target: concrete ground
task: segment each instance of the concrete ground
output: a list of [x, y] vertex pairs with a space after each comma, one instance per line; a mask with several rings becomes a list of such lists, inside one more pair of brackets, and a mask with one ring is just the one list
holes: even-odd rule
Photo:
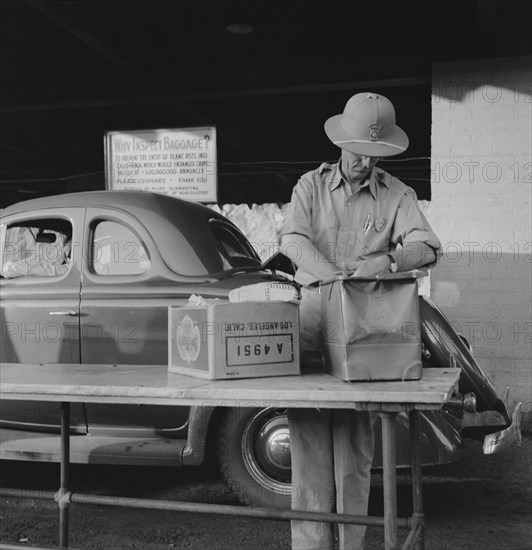
[[[516, 445], [499, 455], [484, 457], [480, 443], [468, 441], [466, 457], [458, 463], [425, 469], [424, 494], [427, 519], [426, 532], [426, 550], [532, 550], [532, 436], [525, 436], [521, 448]], [[290, 550], [289, 526], [287, 522], [184, 513], [148, 511], [90, 505], [71, 507], [71, 547], [99, 550], [120, 549], [164, 550], [175, 549], [202, 550]], [[236, 504], [215, 472], [206, 468], [162, 469], [74, 466], [72, 473], [74, 489], [116, 495]], [[24, 545], [57, 545], [58, 515], [56, 505], [52, 502], [2, 497], [0, 501], [0, 541]], [[58, 465], [3, 461], [0, 482], [1, 487], [31, 488], [41, 490], [57, 490]], [[407, 515], [412, 510], [408, 475], [399, 475], [398, 500], [400, 515]], [[374, 475], [369, 513], [376, 515], [382, 514], [382, 485], [380, 475]], [[367, 538], [367, 550], [383, 548], [382, 530], [370, 527]], [[400, 532], [402, 542], [405, 533]]]

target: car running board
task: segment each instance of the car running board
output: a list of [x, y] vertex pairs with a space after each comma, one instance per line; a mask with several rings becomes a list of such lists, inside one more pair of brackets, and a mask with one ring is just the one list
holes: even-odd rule
[[[71, 435], [70, 440], [70, 463], [87, 464], [102, 464], [158, 466], [182, 466], [181, 456], [186, 443], [185, 439], [122, 437], [94, 436], [85, 435]], [[0, 429], [0, 458], [12, 460], [31, 460], [39, 462], [60, 462], [60, 436], [48, 434], [39, 435], [23, 431]]]

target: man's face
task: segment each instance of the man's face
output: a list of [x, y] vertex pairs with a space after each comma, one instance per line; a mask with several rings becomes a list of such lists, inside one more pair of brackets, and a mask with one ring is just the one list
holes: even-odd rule
[[341, 162], [343, 174], [351, 181], [359, 181], [365, 178], [369, 174], [376, 164], [380, 157], [362, 156], [343, 149], [342, 150], [342, 157]]

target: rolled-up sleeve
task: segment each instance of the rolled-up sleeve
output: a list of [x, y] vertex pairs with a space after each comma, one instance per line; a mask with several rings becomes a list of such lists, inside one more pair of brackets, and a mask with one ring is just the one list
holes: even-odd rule
[[391, 242], [402, 245], [404, 248], [408, 243], [421, 242], [425, 243], [433, 249], [436, 256], [435, 260], [425, 265], [424, 267], [433, 267], [441, 256], [442, 247], [440, 242], [418, 205], [417, 196], [413, 190], [409, 189], [402, 198], [398, 208], [391, 236]]
[[311, 239], [312, 237], [311, 233], [312, 195], [312, 183], [306, 175], [300, 178], [292, 193], [291, 201], [288, 206], [283, 224], [282, 224], [280, 233], [281, 237], [285, 235], [297, 233]]

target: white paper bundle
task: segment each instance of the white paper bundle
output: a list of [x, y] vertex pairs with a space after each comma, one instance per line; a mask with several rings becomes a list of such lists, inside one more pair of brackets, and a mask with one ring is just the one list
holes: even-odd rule
[[288, 283], [272, 282], [260, 283], [245, 286], [232, 290], [229, 294], [229, 298], [230, 302], [259, 301], [281, 301], [299, 304], [301, 299], [299, 289], [293, 285]]

